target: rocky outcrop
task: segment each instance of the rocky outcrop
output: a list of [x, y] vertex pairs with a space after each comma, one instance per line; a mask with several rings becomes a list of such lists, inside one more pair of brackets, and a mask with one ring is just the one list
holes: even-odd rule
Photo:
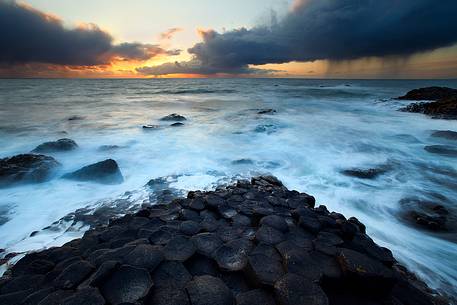
[[374, 179], [390, 170], [388, 166], [379, 166], [381, 167], [363, 169], [361, 168], [355, 168], [343, 170], [340, 172], [344, 175], [361, 179]]
[[171, 114], [161, 118], [160, 120], [163, 121], [184, 121], [187, 119], [184, 116], [174, 113], [172, 114]]
[[274, 177], [264, 176], [207, 192], [189, 192], [186, 198], [177, 198], [166, 204], [156, 205], [111, 221], [107, 227], [98, 227], [85, 233], [83, 237], [58, 247], [26, 255], [11, 268], [0, 282], [0, 304], [101, 304], [234, 305], [260, 304], [299, 305], [382, 304], [410, 305], [415, 304], [437, 304], [426, 286], [415, 280], [397, 263], [388, 249], [379, 246], [366, 235], [364, 226], [355, 218], [346, 219], [343, 215], [328, 211], [325, 206], [315, 207], [315, 198], [307, 194], [288, 190]]
[[70, 151], [76, 149], [78, 146], [74, 140], [66, 138], [65, 138], [55, 141], [45, 142], [45, 143], [38, 145], [34, 150], [33, 148], [32, 152], [37, 153], [61, 152], [66, 151]]
[[400, 100], [413, 100], [417, 101], [426, 100], [431, 100], [435, 102], [420, 102], [411, 104], [401, 109], [401, 111], [421, 113], [437, 118], [450, 119], [457, 119], [457, 89], [455, 89], [444, 87], [427, 87], [410, 91], [404, 96], [399, 97]]
[[0, 159], [0, 187], [5, 187], [20, 183], [37, 183], [46, 181], [51, 177], [52, 173], [60, 164], [53, 157], [37, 154], [22, 154], [11, 157]]
[[115, 160], [108, 159], [94, 164], [92, 164], [84, 167], [74, 172], [64, 175], [63, 178], [80, 181], [91, 181], [106, 184], [118, 184], [123, 182], [123, 177], [119, 168]]

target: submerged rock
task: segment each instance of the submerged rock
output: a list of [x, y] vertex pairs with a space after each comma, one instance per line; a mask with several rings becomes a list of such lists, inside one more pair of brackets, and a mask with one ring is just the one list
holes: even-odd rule
[[406, 220], [414, 225], [430, 231], [446, 231], [454, 229], [457, 227], [455, 224], [452, 224], [448, 221], [451, 216], [450, 212], [442, 205], [432, 201], [417, 199], [419, 198], [403, 198], [399, 203], [402, 210], [401, 215]]
[[427, 152], [435, 154], [437, 154], [449, 157], [457, 157], [457, 147], [446, 145], [432, 145], [428, 146], [425, 146], [424, 148]]
[[35, 154], [24, 154], [6, 158], [0, 159], [0, 188], [18, 183], [40, 183], [49, 180], [54, 170], [61, 165], [60, 163], [50, 156]]
[[457, 140], [457, 132], [448, 130], [445, 130], [441, 131], [437, 131], [432, 133], [431, 135], [432, 137], [448, 139], [449, 140]]
[[46, 142], [37, 146], [32, 152], [37, 153], [62, 152], [65, 151], [70, 151], [76, 149], [78, 146], [74, 140], [66, 138], [64, 138], [56, 141], [54, 141]]
[[400, 109], [402, 111], [420, 113], [433, 116], [434, 118], [455, 119], [457, 118], [457, 89], [455, 89], [444, 87], [427, 87], [425, 88], [416, 89], [409, 92], [404, 96], [399, 97], [398, 99], [405, 100], [414, 100], [418, 101], [423, 100], [433, 100], [436, 102], [423, 102], [410, 104], [404, 108]]
[[174, 127], [179, 127], [184, 126], [184, 123], [178, 122], [172, 124], [169, 126]]
[[143, 125], [142, 128], [145, 129], [150, 130], [148, 129], [152, 130], [161, 128], [160, 127], [159, 125], [153, 125], [147, 124], [149, 125]]
[[345, 175], [362, 179], [374, 179], [381, 175], [385, 173], [389, 170], [387, 167], [378, 167], [376, 168], [360, 169], [356, 168], [352, 169], [342, 170], [341, 173]]
[[[168, 204], [160, 204], [144, 208], [138, 212], [113, 220], [106, 226], [98, 226], [86, 232], [82, 238], [70, 242], [63, 246], [29, 254], [16, 263], [6, 277], [0, 280], [0, 301], [13, 300], [14, 304], [68, 305], [85, 304], [185, 305], [234, 305], [263, 304], [267, 305], [386, 304], [406, 305], [415, 304], [417, 294], [425, 304], [432, 304], [434, 298], [424, 284], [397, 271], [406, 269], [397, 264], [390, 251], [379, 246], [366, 235], [364, 226], [355, 218], [346, 219], [343, 215], [329, 212], [323, 205], [315, 208], [315, 199], [307, 194], [289, 190], [275, 177], [263, 176], [206, 192], [201, 191], [189, 192], [187, 198], [176, 198]], [[353, 302], [344, 302], [337, 297], [343, 290]], [[26, 298], [43, 301], [27, 303]]]
[[271, 114], [276, 113], [276, 110], [272, 109], [264, 109], [260, 110], [256, 113], [261, 114]]
[[187, 120], [184, 116], [174, 113], [172, 114], [171, 114], [161, 118], [160, 120], [163, 121], [183, 121]]
[[64, 175], [63, 178], [80, 181], [92, 181], [101, 183], [106, 184], [118, 184], [123, 182], [123, 177], [117, 164], [115, 160], [109, 159], [93, 164], [84, 167], [74, 172]]

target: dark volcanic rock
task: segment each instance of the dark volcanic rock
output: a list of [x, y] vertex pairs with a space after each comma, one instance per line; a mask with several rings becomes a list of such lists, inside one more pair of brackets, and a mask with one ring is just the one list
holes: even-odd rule
[[37, 183], [46, 181], [51, 177], [52, 173], [60, 164], [53, 158], [45, 155], [27, 154], [23, 154], [7, 158], [0, 159], [0, 187], [3, 187], [22, 182], [27, 183]]
[[274, 288], [275, 294], [279, 304], [282, 305], [328, 305], [328, 299], [323, 290], [316, 284], [296, 274], [288, 273], [275, 283]]
[[56, 278], [54, 282], [57, 287], [65, 289], [70, 289], [74, 288], [79, 284], [93, 272], [95, 268], [89, 262], [85, 261], [79, 261], [72, 264], [63, 270], [61, 274]]
[[457, 95], [457, 89], [455, 89], [444, 87], [433, 87], [428, 87], [417, 89], [411, 90], [405, 95], [397, 98], [403, 100], [417, 100], [415, 101], [424, 100], [438, 100], [448, 98]]
[[448, 130], [444, 130], [440, 131], [437, 131], [432, 133], [431, 135], [432, 137], [448, 139], [449, 140], [457, 140], [457, 132]]
[[92, 181], [100, 183], [109, 184], [118, 184], [123, 182], [123, 177], [117, 164], [113, 159], [107, 159], [107, 160], [86, 166], [74, 172], [66, 174], [63, 177], [68, 179], [80, 181]]
[[37, 146], [36, 148], [32, 150], [32, 152], [37, 153], [42, 153], [70, 151], [76, 149], [78, 146], [74, 140], [66, 138], [64, 138], [56, 141], [46, 142]]
[[78, 291], [71, 296], [67, 298], [62, 301], [62, 305], [104, 305], [105, 301], [98, 290], [99, 289], [93, 288], [85, 288]]
[[438, 204], [434, 202], [423, 200], [416, 198], [405, 198], [400, 201], [400, 205], [402, 209], [401, 217], [405, 219], [409, 222], [411, 222], [415, 225], [428, 230], [435, 231], [445, 231], [449, 230], [452, 225], [448, 227], [448, 218], [452, 218], [452, 216], [446, 208], [442, 205]]
[[123, 265], [116, 271], [100, 286], [100, 290], [104, 297], [110, 304], [117, 305], [124, 303], [133, 303], [140, 299], [144, 298], [148, 293], [153, 284], [152, 280], [147, 270], [126, 265]]
[[429, 146], [425, 146], [424, 148], [427, 152], [444, 156], [451, 157], [457, 157], [457, 147], [446, 145], [431, 145]]
[[416, 89], [407, 93], [405, 96], [399, 97], [399, 99], [406, 100], [435, 100], [435, 102], [422, 102], [410, 104], [404, 108], [400, 109], [402, 111], [420, 113], [433, 116], [434, 118], [455, 119], [457, 118], [457, 89], [453, 89], [444, 87], [430, 87], [426, 88]]
[[187, 119], [184, 116], [174, 113], [172, 114], [171, 114], [161, 118], [160, 120], [165, 121], [184, 121]]
[[[108, 305], [230, 305], [272, 304], [398, 305], [437, 304], [431, 290], [396, 262], [389, 250], [378, 245], [365, 233], [365, 226], [355, 218], [347, 218], [339, 213], [331, 212], [323, 205], [315, 206], [315, 198], [307, 194], [287, 190], [276, 177], [264, 176], [205, 192], [201, 191], [189, 192], [187, 198], [169, 198], [168, 203], [142, 207], [140, 211], [110, 221], [107, 225], [94, 227], [81, 238], [70, 242], [63, 246], [25, 255], [0, 281], [0, 304], [37, 305]], [[402, 206], [403, 210], [424, 213], [427, 217], [418, 214], [409, 221], [432, 224], [436, 222], [432, 215], [444, 217], [447, 233], [452, 233], [448, 226], [453, 223], [453, 211], [436, 204], [409, 202]], [[155, 180], [149, 184], [157, 189], [164, 181]]]
[[276, 303], [272, 295], [266, 291], [262, 289], [254, 289], [256, 290], [252, 290], [242, 293], [238, 294], [236, 297], [236, 304], [239, 305], [252, 305], [256, 304], [260, 305], [276, 305]]
[[229, 288], [227, 287], [221, 279], [211, 276], [206, 275], [202, 276], [196, 277], [190, 282], [186, 285], [186, 289], [190, 300], [192, 305], [233, 305], [233, 295]]
[[389, 168], [383, 167], [377, 167], [379, 168], [359, 169], [349, 169], [341, 171], [341, 173], [345, 175], [362, 179], [373, 179], [387, 172]]
[[184, 123], [180, 122], [177, 122], [170, 125], [172, 127], [180, 127], [184, 126]]
[[164, 255], [167, 260], [185, 261], [189, 258], [195, 253], [196, 249], [195, 245], [192, 240], [182, 236], [177, 236], [169, 241], [163, 250]]

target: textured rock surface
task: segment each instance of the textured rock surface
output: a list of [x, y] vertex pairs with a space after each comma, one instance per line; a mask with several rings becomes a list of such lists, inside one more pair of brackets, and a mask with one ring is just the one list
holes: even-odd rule
[[64, 138], [56, 141], [54, 141], [46, 142], [37, 146], [32, 152], [39, 153], [60, 152], [66, 151], [70, 151], [76, 149], [78, 146], [74, 140], [66, 138]]
[[190, 192], [187, 198], [178, 198], [169, 203], [146, 208], [135, 214], [112, 220], [108, 226], [101, 226], [86, 232], [84, 236], [63, 246], [29, 254], [17, 262], [0, 281], [0, 304], [75, 305], [79, 304], [216, 305], [278, 304], [282, 305], [373, 304], [385, 305], [438, 304], [430, 289], [416, 279], [395, 261], [390, 251], [377, 245], [366, 235], [364, 226], [355, 218], [346, 219], [343, 215], [329, 212], [324, 206], [315, 207], [315, 198], [306, 194], [288, 190], [273, 176], [255, 178], [209, 192]]
[[64, 175], [64, 178], [73, 180], [82, 181], [91, 181], [106, 184], [118, 184], [123, 182], [123, 177], [119, 168], [116, 162], [112, 159], [109, 159], [93, 164], [84, 167], [74, 172]]
[[402, 100], [414, 100], [418, 101], [423, 100], [432, 100], [436, 102], [423, 102], [413, 103], [399, 110], [403, 111], [427, 114], [435, 118], [452, 119], [457, 119], [457, 89], [455, 89], [444, 87], [425, 87], [427, 88], [414, 89], [403, 96], [398, 98]]
[[47, 181], [50, 177], [53, 170], [57, 168], [60, 164], [53, 158], [49, 156], [34, 154], [24, 154], [6, 158], [0, 159], [0, 187], [7, 186], [17, 183], [34, 183]]

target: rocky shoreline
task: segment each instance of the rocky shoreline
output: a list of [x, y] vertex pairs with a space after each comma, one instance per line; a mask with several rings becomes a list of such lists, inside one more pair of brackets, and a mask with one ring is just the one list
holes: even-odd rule
[[274, 176], [262, 176], [207, 192], [188, 192], [187, 198], [176, 198], [165, 204], [158, 204], [110, 221], [109, 226], [100, 226], [86, 232], [82, 238], [74, 240], [62, 246], [28, 254], [7, 271], [0, 281], [0, 304], [81, 305], [125, 304], [218, 305], [278, 304], [283, 305], [354, 304], [390, 304], [394, 305], [449, 304], [447, 300], [436, 294], [399, 264], [388, 249], [379, 246], [365, 233], [365, 226], [355, 218], [347, 218], [339, 213], [329, 212], [325, 206], [315, 206], [315, 198], [307, 194], [288, 190]]
[[406, 95], [397, 98], [401, 100], [420, 101], [434, 101], [432, 102], [419, 102], [410, 104], [405, 107], [400, 109], [401, 111], [417, 113], [422, 113], [438, 119], [457, 119], [457, 89], [455, 89], [444, 87], [426, 87], [409, 91]]

